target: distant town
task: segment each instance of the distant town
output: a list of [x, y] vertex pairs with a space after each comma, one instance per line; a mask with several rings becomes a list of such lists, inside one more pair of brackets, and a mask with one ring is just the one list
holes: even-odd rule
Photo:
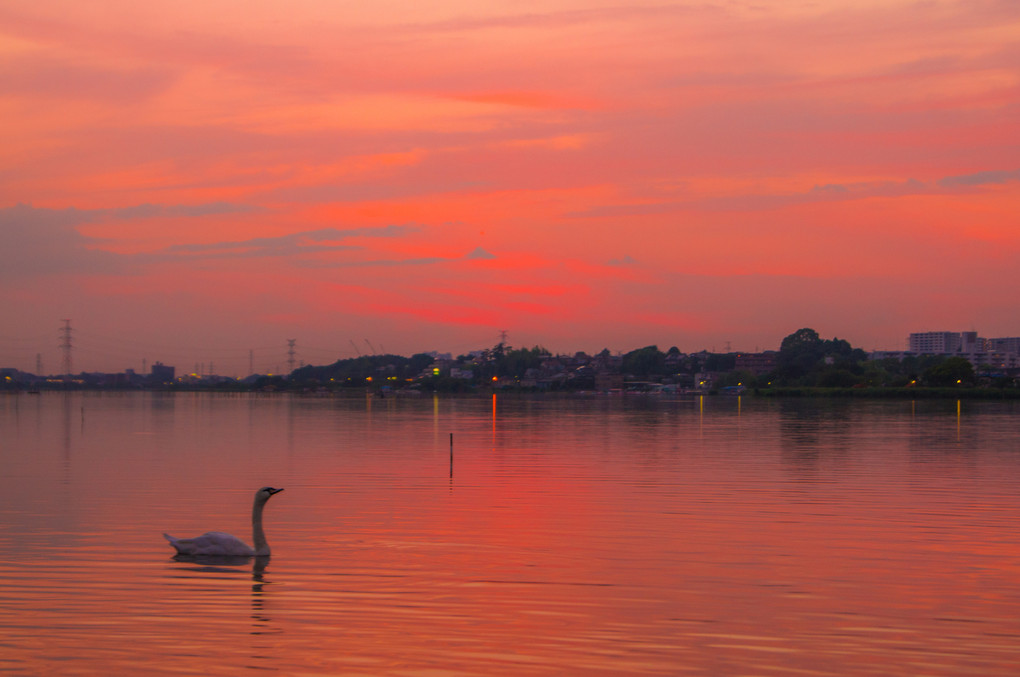
[[378, 396], [415, 396], [427, 392], [530, 391], [610, 393], [614, 392], [723, 394], [793, 392], [809, 389], [861, 389], [886, 392], [899, 389], [984, 389], [1006, 393], [1020, 384], [1020, 337], [982, 338], [975, 332], [921, 332], [908, 335], [908, 350], [865, 352], [838, 338], [824, 339], [814, 330], [806, 327], [786, 336], [777, 349], [760, 352], [709, 352], [683, 353], [674, 346], [662, 351], [655, 344], [620, 354], [604, 350], [598, 353], [553, 354], [541, 347], [516, 348], [504, 343], [458, 355], [434, 352], [420, 353], [407, 357], [389, 354], [363, 355], [326, 365], [297, 367], [285, 374], [254, 374], [242, 379], [211, 374], [179, 373], [175, 366], [155, 362], [147, 374], [128, 369], [121, 373], [33, 374], [10, 368], [0, 368], [0, 390], [31, 392], [74, 389], [128, 390], [201, 390], [320, 393], [365, 391]]

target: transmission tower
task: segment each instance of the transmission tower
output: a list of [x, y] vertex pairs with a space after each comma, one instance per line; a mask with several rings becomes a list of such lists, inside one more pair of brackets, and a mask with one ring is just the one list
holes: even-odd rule
[[60, 330], [61, 341], [60, 346], [63, 351], [63, 372], [65, 380], [69, 381], [72, 374], [72, 328], [70, 319], [63, 319], [64, 325]]
[[295, 358], [297, 352], [295, 347], [297, 339], [287, 339], [288, 347], [287, 356], [288, 354], [288, 373], [293, 372], [295, 368], [296, 359]]
[[43, 372], [43, 365], [41, 355], [41, 353], [37, 353], [36, 358], [36, 376], [42, 376]]
[[507, 330], [501, 330], [500, 333], [500, 345], [502, 345], [506, 343], [507, 335], [508, 334]]

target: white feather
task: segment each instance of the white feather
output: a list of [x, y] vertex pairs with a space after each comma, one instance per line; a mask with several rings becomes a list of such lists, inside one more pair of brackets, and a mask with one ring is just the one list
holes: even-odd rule
[[239, 556], [246, 557], [255, 556], [255, 550], [240, 539], [230, 534], [222, 532], [208, 532], [198, 537], [178, 539], [166, 533], [162, 534], [181, 555], [204, 556]]

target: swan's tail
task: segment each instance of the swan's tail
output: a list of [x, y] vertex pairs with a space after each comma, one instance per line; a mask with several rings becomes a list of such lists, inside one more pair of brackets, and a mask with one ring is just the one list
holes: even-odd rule
[[163, 535], [168, 541], [172, 547], [174, 547], [178, 554], [187, 554], [190, 543], [187, 539], [178, 539], [164, 532]]

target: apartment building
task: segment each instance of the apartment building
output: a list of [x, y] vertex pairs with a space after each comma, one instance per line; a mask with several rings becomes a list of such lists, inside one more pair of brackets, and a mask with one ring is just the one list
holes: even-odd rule
[[978, 336], [976, 332], [922, 332], [910, 334], [908, 339], [909, 351], [901, 356], [908, 354], [919, 355], [952, 355], [966, 358], [976, 367], [1003, 369], [1015, 369], [1020, 367], [1020, 337], [1010, 337], [986, 339]]

